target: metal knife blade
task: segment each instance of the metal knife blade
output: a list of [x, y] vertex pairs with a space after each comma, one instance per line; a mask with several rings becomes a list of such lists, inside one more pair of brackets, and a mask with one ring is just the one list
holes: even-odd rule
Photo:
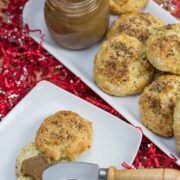
[[106, 169], [99, 169], [99, 166], [95, 164], [90, 163], [76, 162], [66, 162], [64, 163], [60, 163], [50, 167], [46, 170], [44, 171], [43, 176], [43, 180], [95, 180], [106, 179]]

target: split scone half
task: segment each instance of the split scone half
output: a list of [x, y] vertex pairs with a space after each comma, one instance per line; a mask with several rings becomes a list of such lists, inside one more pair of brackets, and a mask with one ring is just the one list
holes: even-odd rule
[[33, 178], [26, 176], [25, 177], [21, 171], [22, 164], [24, 160], [37, 156], [41, 154], [40, 150], [38, 149], [35, 143], [36, 142], [31, 142], [33, 143], [30, 143], [24, 146], [21, 150], [16, 160], [16, 179], [19, 180], [33, 180]]
[[165, 25], [165, 23], [161, 20], [155, 16], [149, 13], [137, 12], [134, 12], [130, 13], [124, 14], [118, 17], [113, 23], [109, 30], [107, 35], [107, 39], [117, 36], [122, 32], [123, 32], [129, 35], [130, 36], [132, 36], [143, 42], [145, 42], [148, 38], [150, 35], [155, 33], [157, 29]]
[[157, 69], [161, 71], [168, 72], [173, 74], [180, 75], [180, 24], [176, 24], [172, 25], [168, 25], [159, 30], [156, 34], [150, 36], [147, 41], [146, 44], [146, 51], [147, 57], [150, 63]]
[[59, 161], [60, 160], [73, 160], [84, 152], [90, 149], [90, 148], [92, 144], [92, 123], [86, 120], [78, 114], [74, 112], [70, 111], [59, 111], [52, 115], [51, 115], [44, 120], [36, 134], [35, 140], [36, 144], [41, 152], [43, 152], [45, 155], [53, 160]]
[[115, 15], [131, 12], [135, 11], [139, 11], [143, 9], [147, 5], [148, 1], [149, 0], [109, 0], [109, 3], [111, 14], [115, 14]]
[[173, 126], [174, 134], [176, 141], [176, 146], [178, 151], [180, 152], [180, 98], [179, 100], [176, 104], [176, 106], [174, 112], [174, 122]]
[[154, 68], [150, 64], [146, 58], [143, 44], [140, 41], [133, 37], [129, 36], [125, 34], [120, 34], [120, 35], [104, 42], [96, 55], [94, 62], [94, 78], [96, 82], [100, 89], [101, 89], [106, 93], [116, 96], [124, 96], [136, 94], [141, 92], [144, 88], [144, 87], [150, 83], [153, 76]]
[[142, 124], [146, 126], [148, 128], [153, 132], [157, 134], [162, 136], [167, 137], [173, 136], [173, 115], [175, 106], [177, 102], [180, 97], [180, 76], [172, 75], [164, 75], [154, 81], [148, 86], [144, 89], [144, 91], [140, 97], [140, 101], [139, 102], [140, 106], [140, 110], [142, 118]]

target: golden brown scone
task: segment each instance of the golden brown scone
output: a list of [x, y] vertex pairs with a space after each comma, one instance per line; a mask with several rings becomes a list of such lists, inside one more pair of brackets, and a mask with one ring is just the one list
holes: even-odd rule
[[130, 12], [139, 11], [143, 9], [147, 4], [148, 0], [109, 0], [109, 2], [111, 14], [115, 14], [116, 15]]
[[156, 34], [150, 36], [147, 41], [146, 44], [146, 51], [147, 57], [151, 64], [157, 69], [161, 71], [168, 72], [174, 74], [180, 75], [180, 24], [175, 24], [177, 25], [168, 25], [159, 30]]
[[94, 78], [98, 86], [106, 93], [116, 96], [124, 96], [136, 94], [141, 92], [146, 85], [150, 83], [153, 75], [154, 69], [149, 63], [146, 58], [143, 45], [140, 41], [133, 37], [129, 36], [125, 34], [120, 34], [120, 35], [109, 40], [104, 42], [96, 55], [94, 63]]
[[173, 126], [174, 134], [176, 141], [176, 146], [178, 151], [180, 152], [180, 99], [176, 104], [176, 106], [174, 112], [174, 122]]
[[139, 102], [140, 106], [140, 110], [142, 117], [142, 123], [153, 132], [159, 135], [167, 137], [173, 135], [173, 114], [176, 102], [180, 97], [180, 76], [172, 75], [165, 75], [152, 82], [149, 86], [144, 89], [144, 91], [140, 97], [140, 101]]
[[19, 180], [32, 180], [32, 178], [23, 176], [21, 172], [21, 168], [23, 161], [32, 157], [34, 157], [40, 154], [41, 153], [38, 149], [35, 143], [33, 142], [31, 143], [30, 143], [24, 146], [20, 152], [16, 160], [16, 179]]
[[92, 143], [92, 126], [90, 122], [84, 119], [79, 115], [76, 113], [69, 111], [59, 111], [54, 114], [49, 116], [45, 120], [41, 125], [38, 131], [37, 132], [35, 140], [36, 144], [41, 151], [48, 157], [52, 158], [54, 160], [61, 160], [65, 159], [68, 160], [72, 160], [90, 148]]
[[108, 39], [118, 35], [122, 32], [124, 32], [129, 35], [134, 37], [143, 42], [146, 41], [149, 36], [157, 31], [155, 30], [165, 25], [165, 23], [158, 18], [154, 16], [149, 13], [138, 12], [134, 12], [132, 13], [124, 14], [117, 18], [112, 25], [109, 30], [107, 36]]

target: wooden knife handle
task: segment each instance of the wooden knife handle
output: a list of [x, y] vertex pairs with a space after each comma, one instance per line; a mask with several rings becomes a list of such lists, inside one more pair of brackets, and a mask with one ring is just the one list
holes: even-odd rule
[[180, 171], [173, 169], [147, 169], [129, 170], [118, 170], [114, 167], [113, 166], [108, 169], [108, 173], [107, 180], [180, 180]]

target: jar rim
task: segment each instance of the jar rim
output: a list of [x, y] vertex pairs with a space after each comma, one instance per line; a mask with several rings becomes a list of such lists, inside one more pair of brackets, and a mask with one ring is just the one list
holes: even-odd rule
[[79, 16], [87, 13], [87, 12], [89, 13], [97, 9], [98, 5], [101, 1], [102, 0], [79, 0], [79, 2], [69, 2], [66, 0], [46, 0], [51, 6], [51, 7], [54, 12], [63, 13], [65, 12], [67, 16]]

